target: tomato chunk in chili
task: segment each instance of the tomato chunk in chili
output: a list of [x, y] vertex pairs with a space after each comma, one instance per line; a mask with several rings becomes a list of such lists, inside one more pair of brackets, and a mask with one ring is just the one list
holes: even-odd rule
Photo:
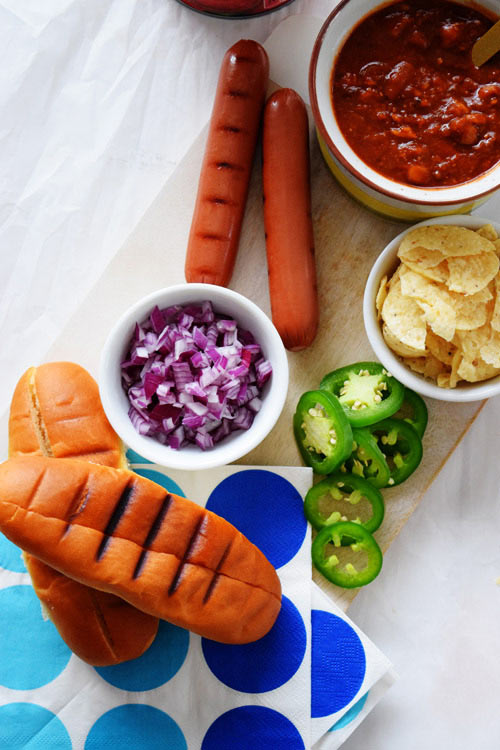
[[391, 4], [363, 18], [341, 48], [332, 72], [332, 102], [338, 125], [353, 151], [374, 170], [397, 182], [423, 187], [456, 185], [470, 180], [489, 169], [500, 160], [500, 53], [479, 68], [471, 62], [471, 49], [475, 41], [490, 28], [494, 21], [474, 7], [438, 0], [408, 0]]

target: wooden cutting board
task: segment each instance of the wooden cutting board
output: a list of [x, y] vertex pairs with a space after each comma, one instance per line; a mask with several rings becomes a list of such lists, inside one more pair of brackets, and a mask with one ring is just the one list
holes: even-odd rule
[[[364, 331], [362, 316], [362, 301], [365, 282], [372, 264], [387, 242], [402, 230], [402, 225], [376, 216], [354, 201], [337, 185], [322, 159], [315, 137], [311, 134], [312, 199], [321, 318], [318, 336], [309, 349], [299, 353], [289, 353], [290, 385], [284, 410], [275, 428], [259, 447], [243, 458], [239, 463], [273, 465], [302, 465], [290, 424], [297, 400], [303, 391], [317, 387], [324, 374], [346, 364], [374, 357]], [[184, 282], [184, 259], [206, 134], [205, 128], [133, 233], [106, 269], [99, 281], [48, 353], [45, 361], [64, 359], [77, 361], [97, 376], [100, 352], [108, 331], [124, 310], [142, 296], [162, 287]], [[429, 400], [429, 426], [424, 439], [424, 459], [416, 473], [404, 485], [385, 491], [386, 519], [376, 536], [383, 549], [387, 548], [423, 497], [425, 492], [481, 408], [480, 404], [450, 404]], [[231, 287], [247, 296], [270, 315], [262, 208], [260, 156], [254, 168], [238, 257]], [[315, 572], [315, 580], [341, 607], [346, 608], [357, 592], [335, 588]]]
[[[263, 443], [239, 462], [247, 464], [282, 465], [302, 465], [294, 440], [291, 423], [296, 404], [301, 392], [317, 387], [324, 374], [343, 365], [374, 357], [364, 331], [362, 316], [362, 300], [365, 283], [372, 264], [387, 242], [402, 230], [402, 225], [372, 214], [344, 193], [334, 180], [321, 157], [315, 137], [311, 132], [312, 201], [321, 317], [319, 333], [313, 345], [305, 352], [289, 354], [290, 386], [283, 413], [274, 429]], [[141, 297], [159, 288], [184, 282], [184, 259], [206, 134], [205, 127], [135, 230], [105, 270], [99, 281], [75, 314], [67, 322], [60, 336], [45, 357], [45, 361], [63, 359], [77, 361], [97, 377], [100, 353], [108, 332], [122, 312]], [[386, 517], [376, 537], [385, 551], [423, 497], [425, 492], [473, 421], [483, 404], [451, 404], [429, 401], [429, 424], [424, 440], [424, 460], [417, 471], [404, 485], [385, 491]], [[260, 155], [254, 168], [238, 257], [231, 287], [253, 300], [270, 315], [262, 209]], [[319, 22], [307, 17], [291, 17], [278, 26], [272, 37], [277, 43], [270, 48], [271, 70], [282, 85], [295, 85], [304, 94], [307, 84], [307, 59]], [[357, 592], [338, 589], [314, 572], [315, 581], [345, 610]], [[295, 63], [282, 53], [282, 48], [294, 50]], [[3, 415], [0, 424], [3, 433], [7, 435], [7, 416]], [[296, 42], [290, 43], [294, 32]], [[302, 68], [296, 61], [302, 58]]]

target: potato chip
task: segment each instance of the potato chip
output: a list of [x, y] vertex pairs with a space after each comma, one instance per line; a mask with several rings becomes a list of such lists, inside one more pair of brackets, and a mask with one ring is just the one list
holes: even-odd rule
[[457, 331], [454, 338], [453, 343], [456, 347], [462, 351], [465, 359], [472, 361], [480, 356], [480, 349], [488, 343], [491, 331], [489, 325], [485, 323], [485, 325], [472, 331]]
[[401, 272], [401, 291], [404, 296], [414, 299], [423, 312], [424, 320], [437, 335], [448, 341], [452, 341], [456, 328], [456, 312], [449, 302], [448, 294], [441, 287], [425, 278], [419, 274], [412, 271]]
[[417, 228], [406, 235], [397, 252], [402, 261], [391, 278], [382, 280], [377, 297], [377, 310], [382, 309], [382, 333], [387, 344], [414, 371], [437, 382], [440, 387], [455, 388], [460, 381], [478, 382], [500, 374], [500, 238], [492, 225], [488, 224], [475, 231], [457, 226], [432, 225]]
[[401, 250], [403, 242], [398, 252], [398, 254], [402, 261], [407, 264], [410, 262], [416, 264], [424, 269], [435, 267], [442, 263], [445, 258], [444, 257], [440, 250], [434, 250], [419, 246], [415, 247], [404, 252], [404, 255]]
[[479, 382], [490, 378], [500, 374], [500, 368], [496, 368], [485, 362], [479, 357], [473, 361], [466, 358], [463, 358], [458, 369], [458, 374], [460, 377], [468, 382]]
[[412, 370], [418, 373], [423, 375], [425, 371], [426, 363], [426, 357], [407, 357], [404, 361]]
[[385, 323], [382, 328], [382, 334], [388, 346], [397, 354], [403, 357], [421, 357], [422, 351], [407, 345], [403, 343], [396, 337], [388, 326]]
[[448, 292], [448, 297], [456, 312], [456, 330], [471, 330], [483, 326], [487, 320], [490, 307], [489, 302], [493, 299], [493, 295], [488, 287], [484, 287], [482, 290], [475, 294], [469, 295], [465, 295], [454, 292]]
[[500, 368], [500, 334], [498, 331], [492, 330], [488, 342], [480, 347], [480, 353], [481, 359], [488, 364], [496, 368]]
[[378, 320], [380, 320], [382, 307], [388, 292], [388, 287], [387, 285], [388, 279], [387, 275], [384, 275], [380, 282], [378, 291], [376, 297], [375, 303], [378, 315]]
[[432, 330], [427, 330], [426, 345], [430, 353], [442, 363], [450, 367], [454, 356], [457, 349], [452, 343], [447, 341], [433, 333]]
[[475, 231], [477, 234], [493, 242], [498, 239], [498, 234], [495, 229], [491, 224], [487, 224]]
[[493, 287], [495, 296], [495, 300], [491, 316], [490, 324], [492, 328], [496, 331], [500, 331], [500, 275], [497, 274], [493, 282]]
[[451, 387], [450, 382], [451, 384], [451, 373], [439, 373], [437, 376], [437, 385], [440, 387], [445, 388], [449, 388]]
[[439, 251], [443, 258], [466, 256], [492, 251], [492, 242], [476, 232], [467, 228], [454, 225], [430, 225], [415, 228], [403, 238], [397, 255], [403, 260], [409, 252], [421, 247], [426, 250]]
[[429, 279], [437, 282], [444, 283], [448, 280], [449, 274], [448, 266], [445, 260], [438, 265], [434, 266], [424, 266], [416, 261], [414, 261], [405, 257], [403, 265], [413, 271]]
[[424, 353], [425, 349], [426, 327], [422, 314], [418, 306], [414, 300], [401, 294], [401, 282], [399, 279], [391, 288], [383, 304], [382, 311], [382, 317], [388, 327], [392, 333], [401, 343]]
[[454, 355], [452, 359], [451, 366], [451, 372], [449, 382], [449, 388], [455, 388], [460, 379], [458, 373], [458, 369], [463, 359], [463, 356], [460, 350], [457, 350]]
[[430, 353], [426, 358], [426, 363], [423, 375], [433, 379], [437, 379], [438, 375], [450, 371], [447, 367], [435, 357]]
[[486, 286], [497, 275], [499, 268], [499, 257], [492, 251], [469, 256], [448, 258], [449, 277], [447, 283], [448, 288], [452, 291], [470, 295], [478, 292]]

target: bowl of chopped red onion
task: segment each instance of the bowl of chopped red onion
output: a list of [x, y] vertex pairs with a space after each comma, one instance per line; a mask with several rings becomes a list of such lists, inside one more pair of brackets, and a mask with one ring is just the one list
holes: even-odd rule
[[274, 426], [283, 408], [288, 386], [288, 365], [286, 353], [280, 337], [268, 316], [253, 302], [233, 290], [208, 284], [186, 284], [156, 291], [129, 308], [110, 332], [102, 352], [99, 379], [101, 400], [110, 423], [126, 445], [150, 461], [170, 468], [196, 470], [229, 464], [247, 454], [263, 440]]

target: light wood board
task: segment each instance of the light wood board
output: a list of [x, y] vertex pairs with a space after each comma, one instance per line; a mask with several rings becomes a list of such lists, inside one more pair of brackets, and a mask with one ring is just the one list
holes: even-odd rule
[[[373, 215], [346, 195], [333, 179], [322, 159], [315, 138], [311, 136], [312, 198], [321, 316], [320, 329], [314, 344], [306, 351], [289, 354], [290, 386], [284, 410], [275, 428], [259, 447], [243, 458], [239, 463], [274, 465], [302, 465], [294, 440], [290, 422], [301, 392], [317, 387], [324, 373], [346, 364], [374, 357], [365, 334], [362, 319], [362, 300], [365, 282], [372, 264], [387, 242], [401, 231], [402, 225]], [[62, 359], [77, 361], [97, 377], [100, 352], [108, 331], [124, 310], [144, 295], [162, 287], [184, 282], [184, 258], [207, 129], [200, 135], [130, 237], [111, 262], [96, 285], [47, 354], [46, 361]], [[403, 485], [385, 491], [386, 519], [376, 536], [383, 549], [387, 548], [422, 499], [425, 492], [481, 408], [481, 404], [450, 404], [429, 400], [430, 421], [424, 440], [424, 459], [416, 473]], [[250, 298], [270, 315], [262, 208], [260, 161], [258, 157], [254, 168], [239, 253], [231, 287]], [[315, 581], [345, 610], [357, 592], [338, 589], [314, 572]]]

